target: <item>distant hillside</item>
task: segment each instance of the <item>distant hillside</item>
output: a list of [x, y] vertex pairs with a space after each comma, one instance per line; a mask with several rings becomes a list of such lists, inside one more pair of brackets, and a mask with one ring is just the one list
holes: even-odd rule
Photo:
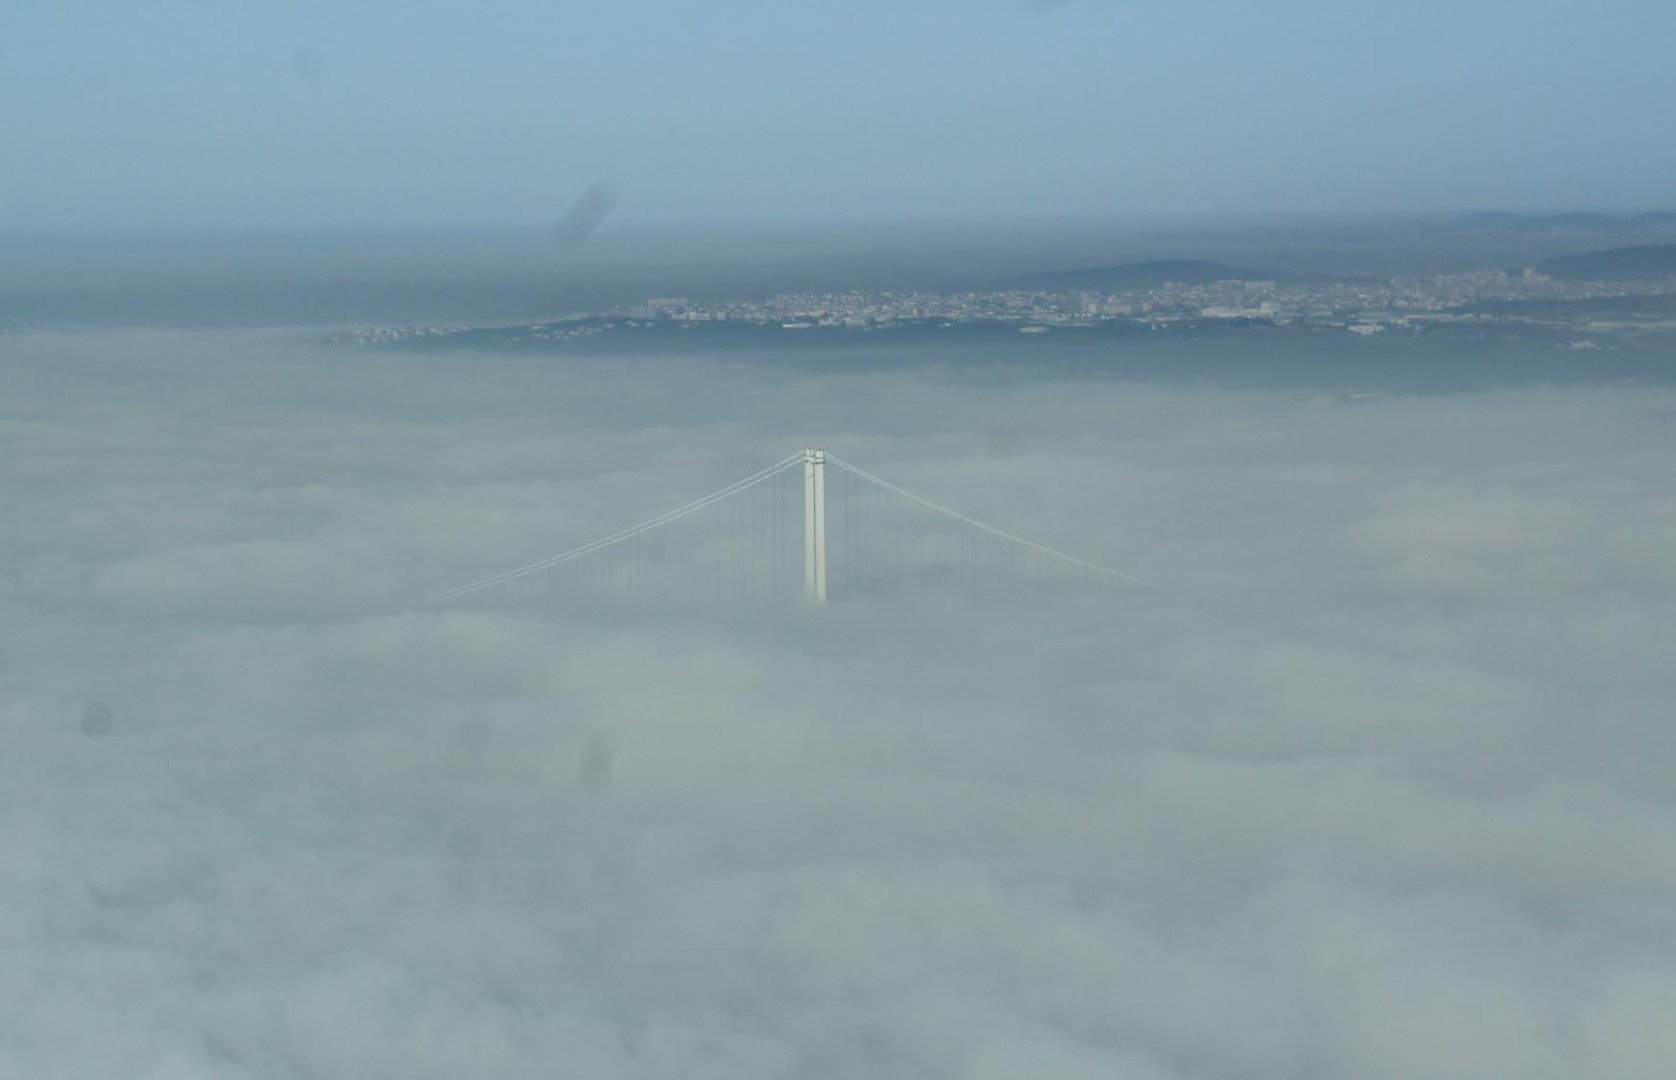
[[1591, 232], [1624, 233], [1647, 229], [1665, 229], [1676, 227], [1676, 212], [1651, 212], [1622, 216], [1588, 212], [1572, 212], [1552, 214], [1527, 214], [1507, 212], [1483, 212], [1466, 215], [1454, 220], [1453, 227], [1479, 233], [1512, 233]]
[[1555, 278], [1570, 280], [1622, 281], [1659, 279], [1676, 273], [1676, 243], [1624, 247], [1551, 259], [1539, 264], [1537, 269]]
[[1055, 291], [1084, 289], [1109, 290], [1152, 286], [1166, 283], [1205, 284], [1227, 280], [1275, 280], [1282, 275], [1261, 273], [1219, 263], [1195, 260], [1156, 260], [1109, 266], [1040, 273], [1005, 282], [1002, 287], [1043, 291]]

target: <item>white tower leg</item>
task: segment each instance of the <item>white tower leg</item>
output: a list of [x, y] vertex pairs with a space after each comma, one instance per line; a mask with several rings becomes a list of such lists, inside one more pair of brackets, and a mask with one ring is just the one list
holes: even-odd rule
[[825, 603], [827, 594], [825, 498], [824, 493], [824, 450], [805, 449], [805, 576], [806, 596], [813, 603]]

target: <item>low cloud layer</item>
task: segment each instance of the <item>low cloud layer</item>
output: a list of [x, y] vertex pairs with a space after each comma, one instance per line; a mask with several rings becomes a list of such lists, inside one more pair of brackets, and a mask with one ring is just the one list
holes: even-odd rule
[[[567, 360], [326, 351], [284, 334], [19, 336], [5, 341], [0, 618], [1, 761], [0, 1073], [46, 1077], [771, 1077], [1654, 1077], [1676, 1054], [1667, 1018], [1676, 1007], [1676, 819], [1667, 645], [1676, 629], [1674, 393], [1612, 385], [1348, 399], [1336, 393], [965, 376], [939, 369], [814, 374], [691, 359]], [[1163, 591], [919, 593], [840, 600], [826, 610], [570, 608], [537, 585], [426, 608], [411, 598], [562, 549], [683, 501], [812, 443], [982, 518], [1165, 583]]]

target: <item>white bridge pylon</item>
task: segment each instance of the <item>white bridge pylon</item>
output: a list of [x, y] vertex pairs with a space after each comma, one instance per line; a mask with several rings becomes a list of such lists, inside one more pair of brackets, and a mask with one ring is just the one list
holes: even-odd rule
[[811, 449], [804, 450], [805, 499], [805, 596], [811, 603], [825, 604], [827, 597], [825, 466], [826, 456], [823, 450]]
[[[784, 570], [790, 567], [786, 484], [800, 464], [803, 472], [803, 597], [810, 605], [826, 604], [829, 592], [829, 521], [828, 464], [840, 471], [839, 504], [832, 522], [841, 541], [834, 569], [844, 589], [862, 591], [871, 583], [895, 583], [929, 569], [973, 583], [993, 578], [1010, 556], [1015, 570], [1037, 580], [1069, 574], [1080, 580], [1121, 582], [1159, 589], [1157, 583], [1092, 562], [985, 523], [901, 487], [819, 449], [808, 448], [751, 475], [655, 517], [593, 541], [487, 577], [420, 597], [421, 604], [449, 601], [584, 560], [598, 564], [611, 558], [606, 552], [628, 553], [630, 562], [612, 572], [637, 587], [656, 576], [644, 563], [670, 564], [667, 579], [693, 584], [692, 566], [676, 566], [680, 552], [719, 551], [747, 576], [757, 576], [753, 595], [780, 596]], [[672, 542], [669, 536], [697, 523], [700, 531]], [[746, 537], [742, 542], [727, 536], [729, 529]]]

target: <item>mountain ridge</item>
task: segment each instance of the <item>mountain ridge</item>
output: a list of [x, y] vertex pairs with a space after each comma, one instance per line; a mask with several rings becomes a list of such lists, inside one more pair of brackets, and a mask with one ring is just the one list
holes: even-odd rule
[[1537, 264], [1536, 269], [1552, 277], [1568, 280], [1630, 281], [1660, 279], [1676, 273], [1676, 244], [1648, 244], [1613, 248], [1565, 256], [1554, 257]]
[[1463, 215], [1452, 220], [1452, 228], [1494, 233], [1532, 233], [1571, 232], [1624, 233], [1647, 229], [1663, 229], [1676, 228], [1676, 212], [1650, 211], [1627, 215], [1617, 215], [1585, 211], [1573, 211], [1548, 214], [1536, 214], [1507, 211], [1484, 211]]
[[1122, 288], [1170, 283], [1193, 284], [1208, 284], [1220, 281], [1273, 281], [1283, 279], [1286, 275], [1256, 271], [1212, 261], [1185, 259], [1143, 261], [1037, 273], [1023, 276], [1000, 283], [1001, 287], [1045, 291]]

